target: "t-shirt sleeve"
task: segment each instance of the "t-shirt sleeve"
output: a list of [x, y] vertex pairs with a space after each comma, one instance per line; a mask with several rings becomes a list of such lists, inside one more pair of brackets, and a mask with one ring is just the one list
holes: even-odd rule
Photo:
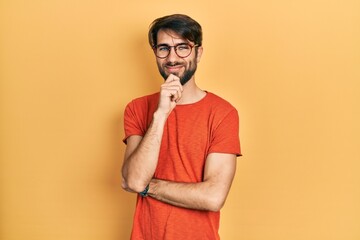
[[238, 156], [242, 155], [241, 153], [239, 135], [239, 118], [237, 110], [234, 109], [228, 113], [220, 122], [218, 126], [214, 130], [210, 147], [209, 153], [215, 153], [213, 152], [222, 153], [227, 153], [234, 154]]
[[124, 126], [125, 136], [123, 140], [123, 141], [126, 145], [127, 141], [128, 136], [137, 135], [143, 136], [144, 135], [144, 131], [141, 124], [141, 117], [138, 115], [142, 113], [136, 108], [136, 104], [132, 100], [126, 107], [124, 113]]

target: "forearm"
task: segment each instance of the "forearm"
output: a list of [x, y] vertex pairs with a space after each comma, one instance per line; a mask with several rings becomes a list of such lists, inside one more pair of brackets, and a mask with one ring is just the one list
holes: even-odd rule
[[213, 211], [215, 212], [220, 210], [224, 204], [232, 183], [236, 168], [236, 156], [233, 154], [211, 153], [207, 157], [206, 163], [204, 169], [204, 176], [202, 182], [192, 183], [186, 183], [174, 182], [156, 179], [151, 179], [149, 190], [148, 192], [149, 196], [166, 203], [181, 207], [192, 209]]
[[221, 189], [213, 183], [209, 181], [200, 182], [196, 183], [183, 183], [160, 180], [156, 179], [152, 179], [150, 183], [148, 194], [149, 196], [166, 203], [180, 207], [199, 210], [215, 211], [215, 212], [220, 210], [224, 203], [229, 189]]
[[183, 90], [179, 77], [172, 74], [170, 74], [163, 85], [161, 85], [160, 95], [157, 109], [154, 114], [152, 122], [145, 135], [142, 139], [139, 136], [135, 137], [131, 137], [131, 143], [128, 143], [125, 153], [124, 161], [122, 171], [123, 180], [122, 187], [128, 191], [139, 192], [143, 191], [146, 186], [150, 181], [153, 176], [156, 169], [159, 155], [163, 132], [166, 120], [169, 115], [175, 107], [177, 103], [181, 98], [181, 94]]
[[126, 152], [123, 166], [122, 170], [123, 180], [123, 188], [129, 191], [139, 192], [144, 190], [145, 186], [149, 183], [154, 174], [157, 165], [160, 148], [163, 132], [164, 125], [166, 121], [166, 117], [161, 114], [154, 113], [153, 121], [150, 126], [145, 135], [135, 149], [129, 149], [130, 152]]

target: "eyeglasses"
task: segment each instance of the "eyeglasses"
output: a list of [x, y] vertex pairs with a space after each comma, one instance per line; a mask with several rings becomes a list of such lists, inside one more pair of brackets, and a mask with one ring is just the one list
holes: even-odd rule
[[155, 55], [159, 58], [163, 59], [169, 56], [172, 47], [173, 47], [177, 56], [181, 58], [185, 58], [189, 56], [191, 53], [193, 48], [199, 46], [197, 45], [192, 45], [185, 43], [181, 43], [174, 46], [170, 46], [166, 44], [161, 44], [153, 46], [153, 48]]

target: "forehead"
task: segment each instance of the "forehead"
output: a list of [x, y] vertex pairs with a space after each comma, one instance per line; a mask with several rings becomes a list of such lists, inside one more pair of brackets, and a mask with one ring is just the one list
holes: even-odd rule
[[171, 30], [165, 29], [161, 29], [163, 30], [159, 30], [157, 34], [157, 44], [169, 44], [169, 45], [181, 43], [187, 43], [191, 42], [181, 36], [175, 32]]

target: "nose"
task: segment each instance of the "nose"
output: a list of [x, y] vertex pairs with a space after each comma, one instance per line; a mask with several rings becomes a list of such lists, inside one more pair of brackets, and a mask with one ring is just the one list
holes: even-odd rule
[[171, 47], [170, 50], [169, 54], [167, 58], [169, 62], [176, 62], [178, 58], [178, 57], [175, 51], [175, 47]]

